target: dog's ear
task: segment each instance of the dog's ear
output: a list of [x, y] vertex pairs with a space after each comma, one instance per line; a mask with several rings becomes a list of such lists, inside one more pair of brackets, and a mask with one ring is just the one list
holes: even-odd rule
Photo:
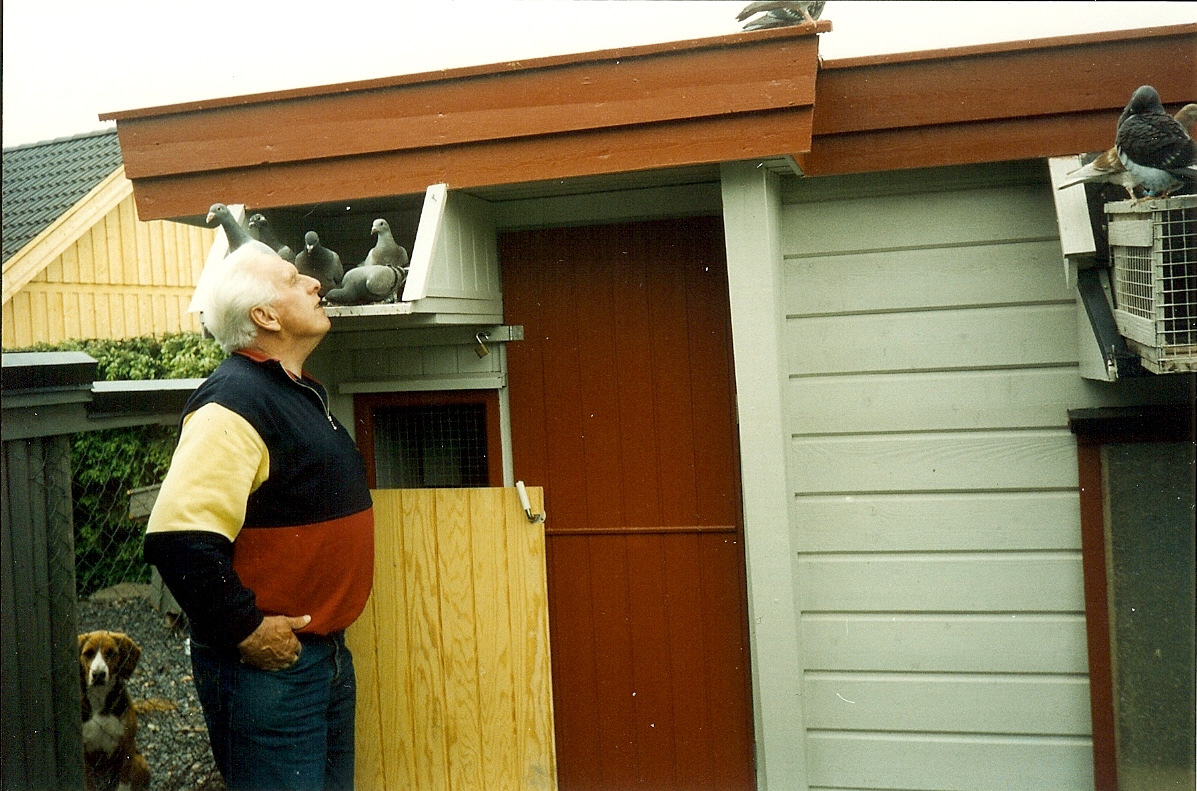
[[117, 642], [120, 647], [120, 659], [118, 672], [122, 678], [126, 679], [130, 677], [138, 664], [141, 654], [141, 647], [125, 634], [113, 633], [112, 636]]
[[78, 647], [80, 652], [81, 652], [85, 642], [89, 636], [88, 633], [78, 634]]

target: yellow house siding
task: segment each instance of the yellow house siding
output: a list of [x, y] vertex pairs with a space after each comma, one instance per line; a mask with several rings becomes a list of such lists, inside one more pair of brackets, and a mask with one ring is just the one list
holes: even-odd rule
[[133, 197], [129, 194], [84, 232], [14, 294], [5, 296], [2, 331], [4, 348], [18, 348], [41, 342], [53, 343], [78, 338], [122, 338], [199, 330], [198, 319], [186, 310], [215, 231], [166, 221], [138, 222]]

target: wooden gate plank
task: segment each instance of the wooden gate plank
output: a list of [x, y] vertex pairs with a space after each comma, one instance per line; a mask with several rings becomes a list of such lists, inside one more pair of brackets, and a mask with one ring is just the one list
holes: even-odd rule
[[471, 535], [472, 571], [474, 582], [475, 625], [478, 655], [480, 735], [483, 773], [482, 786], [489, 789], [519, 788], [520, 760], [515, 722], [515, 698], [518, 693], [518, 673], [513, 664], [512, 602], [507, 583], [511, 579], [507, 555], [507, 530], [502, 503], [493, 497], [471, 495], [469, 519], [474, 528]]
[[444, 735], [447, 757], [447, 770], [456, 787], [481, 789], [481, 758], [478, 649], [475, 624], [473, 572], [470, 548], [473, 527], [470, 521], [469, 494], [452, 489], [437, 489], [434, 494], [438, 587], [441, 635], [443, 651], [440, 656], [444, 688]]
[[[375, 490], [376, 549], [374, 590], [364, 614], [347, 632], [358, 676], [357, 773], [359, 785], [382, 791], [405, 789], [556, 789], [543, 527], [528, 523], [514, 489]], [[527, 490], [536, 511], [543, 512], [543, 491], [532, 486]]]

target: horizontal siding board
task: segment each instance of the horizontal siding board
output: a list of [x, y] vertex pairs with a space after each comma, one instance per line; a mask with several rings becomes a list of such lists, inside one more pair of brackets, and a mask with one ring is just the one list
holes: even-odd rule
[[1072, 737], [1041, 738], [1025, 737], [970, 737], [822, 732], [810, 735], [807, 742], [808, 780], [812, 787], [922, 790], [965, 789], [972, 791], [1093, 791], [1092, 747], [1088, 739]]
[[1085, 676], [1053, 676], [817, 673], [808, 675], [803, 684], [804, 712], [808, 727], [814, 730], [863, 730], [1088, 736], [1090, 728], [1089, 686]]
[[959, 191], [917, 195], [894, 195], [843, 201], [789, 205], [782, 208], [781, 249], [784, 256], [815, 252], [826, 254], [949, 246], [991, 244], [996, 241], [1041, 240], [1058, 236], [1052, 197], [1047, 185], [1000, 185], [987, 190]]
[[843, 315], [792, 319], [786, 322], [787, 371], [791, 375], [804, 375], [861, 372], [902, 371], [1076, 364], [1076, 306], [1072, 301], [1047, 304], [887, 314]]
[[1072, 299], [1062, 268], [1062, 254], [1058, 240], [1051, 239], [1009, 243], [862, 252], [831, 256], [789, 258], [785, 265], [785, 313], [795, 315], [923, 309], [948, 305], [970, 306], [1033, 301], [1055, 301]]
[[871, 437], [796, 438], [791, 444], [792, 482], [798, 494], [863, 493], [867, 492], [1072, 489], [1077, 486], [1075, 439], [1067, 430], [1053, 431], [987, 432], [923, 435], [890, 435]]
[[801, 617], [800, 633], [808, 670], [1080, 674], [1088, 673], [1084, 613], [1049, 615], [885, 615], [846, 615], [814, 614]]
[[976, 371], [953, 371], [801, 377], [791, 378], [787, 384], [787, 401], [791, 405], [789, 425], [793, 435], [808, 436], [829, 434], [1063, 427], [1067, 425], [1067, 411], [1090, 403], [1140, 403], [1146, 388], [1127, 382], [1131, 386], [1111, 391], [1106, 399], [1098, 384], [1081, 377], [1075, 364], [1057, 367]]
[[915, 494], [891, 494], [856, 496], [839, 495], [796, 497], [792, 509], [796, 548], [803, 553], [854, 552], [1052, 550], [1080, 549], [1079, 497], [1075, 491]]
[[1084, 609], [1081, 557], [1077, 553], [972, 555], [873, 556], [862, 558], [851, 556], [815, 556], [798, 560], [800, 609], [807, 613], [860, 611], [877, 612], [985, 612], [1002, 611], [1078, 612]]

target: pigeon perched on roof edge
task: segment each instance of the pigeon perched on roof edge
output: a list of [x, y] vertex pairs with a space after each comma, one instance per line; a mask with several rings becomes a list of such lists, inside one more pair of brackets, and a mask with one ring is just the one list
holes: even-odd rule
[[[825, 4], [824, 0], [806, 0], [797, 2], [767, 1], [749, 3], [737, 16], [737, 21], [744, 22], [743, 30], [757, 30], [805, 24], [813, 25], [815, 20], [819, 18]], [[763, 12], [761, 16], [749, 20], [751, 16]]]

